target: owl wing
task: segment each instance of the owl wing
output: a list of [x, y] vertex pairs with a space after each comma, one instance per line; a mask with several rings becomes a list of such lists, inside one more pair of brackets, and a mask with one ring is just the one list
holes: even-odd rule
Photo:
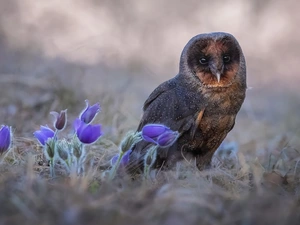
[[144, 125], [151, 123], [159, 123], [169, 127], [173, 130], [182, 133], [187, 131], [191, 129], [192, 136], [195, 131], [194, 131], [200, 122], [203, 114], [204, 108], [203, 104], [199, 98], [195, 98], [195, 93], [189, 91], [189, 88], [182, 86], [177, 80], [176, 82], [176, 77], [172, 79], [163, 83], [154, 90], [144, 104], [143, 108], [144, 112], [143, 116], [139, 125], [138, 130], [141, 130]]
[[176, 82], [174, 78], [167, 81], [166, 81], [160, 85], [153, 91], [145, 102], [143, 108], [144, 112], [152, 102], [159, 96], [163, 93], [171, 90], [177, 87]]

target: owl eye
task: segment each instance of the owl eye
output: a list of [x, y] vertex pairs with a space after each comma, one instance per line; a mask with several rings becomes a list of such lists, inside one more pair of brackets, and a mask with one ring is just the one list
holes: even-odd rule
[[199, 62], [203, 65], [209, 64], [208, 63], [208, 58], [204, 57], [200, 58]]
[[223, 56], [223, 61], [226, 63], [230, 62], [231, 59], [230, 56], [226, 55]]

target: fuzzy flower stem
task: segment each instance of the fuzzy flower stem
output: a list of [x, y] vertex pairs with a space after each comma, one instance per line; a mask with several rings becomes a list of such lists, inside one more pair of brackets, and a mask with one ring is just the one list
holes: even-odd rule
[[144, 160], [144, 179], [147, 180], [150, 178], [150, 170], [156, 160], [157, 152], [157, 148], [159, 147], [155, 146], [153, 146], [149, 148], [147, 153], [146, 154]]
[[116, 175], [116, 174], [121, 162], [121, 160], [124, 154], [125, 153], [121, 151], [117, 160], [117, 161], [113, 166], [110, 171], [108, 179], [111, 180], [113, 180]]
[[73, 141], [73, 154], [75, 158], [75, 162], [76, 170], [78, 175], [85, 171], [80, 170], [82, 169], [82, 160], [85, 156], [85, 144], [81, 143], [76, 136], [74, 136]]
[[149, 180], [150, 176], [150, 167], [149, 166], [145, 166], [144, 169], [144, 178], [145, 180]]
[[54, 164], [54, 158], [50, 158], [50, 175], [52, 178], [55, 177]]
[[80, 172], [80, 158], [76, 158], [76, 163], [77, 173], [79, 176]]
[[81, 146], [81, 156], [77, 158], [77, 171], [78, 175], [84, 175], [85, 171], [84, 170], [84, 161], [86, 154], [85, 150], [85, 146], [83, 143]]
[[55, 140], [57, 136], [58, 132], [58, 130], [56, 128], [54, 134], [53, 139]]

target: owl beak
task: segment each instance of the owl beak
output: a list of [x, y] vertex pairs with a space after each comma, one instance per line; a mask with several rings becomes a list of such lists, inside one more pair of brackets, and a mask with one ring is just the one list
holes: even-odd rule
[[210, 69], [213, 75], [216, 75], [214, 76], [218, 79], [217, 80], [219, 84], [221, 77], [222, 72], [223, 74], [223, 66], [220, 66], [218, 68], [215, 64], [211, 64], [210, 67]]
[[219, 72], [218, 72], [216, 73], [215, 74], [215, 75], [219, 84], [220, 81], [220, 78], [221, 76]]
[[214, 77], [216, 77], [219, 84], [221, 77], [221, 72], [220, 74], [219, 70], [215, 69], [211, 69], [212, 74], [216, 76]]

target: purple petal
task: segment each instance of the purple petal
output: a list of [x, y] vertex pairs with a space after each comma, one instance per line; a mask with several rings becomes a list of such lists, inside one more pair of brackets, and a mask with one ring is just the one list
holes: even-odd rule
[[35, 137], [36, 138], [37, 138], [40, 143], [40, 144], [44, 146], [46, 141], [46, 136], [39, 130], [37, 131], [36, 131], [33, 133]]
[[36, 131], [33, 133], [36, 138], [37, 138], [41, 145], [45, 145], [45, 144], [49, 138], [55, 137], [54, 136], [55, 132], [53, 130], [46, 126], [40, 126], [40, 130]]
[[156, 144], [157, 144], [157, 138], [161, 135], [166, 132], [171, 131], [171, 129], [161, 124], [146, 124], [142, 129], [142, 137], [145, 141], [150, 142]]
[[121, 160], [121, 164], [124, 166], [128, 165], [130, 159], [130, 155], [132, 151], [131, 149], [127, 151], [126, 151], [123, 156]]
[[46, 137], [51, 138], [53, 137], [55, 133], [52, 129], [47, 126], [40, 126], [40, 130]]
[[101, 129], [101, 125], [95, 125], [85, 124], [83, 121], [80, 126], [77, 130], [76, 132], [77, 136], [81, 142], [85, 144], [89, 144], [93, 143], [98, 140], [98, 139], [102, 134]]
[[142, 135], [145, 136], [149, 137], [150, 138], [156, 138], [160, 135], [167, 131], [171, 131], [169, 130], [171, 129], [161, 124], [148, 124], [144, 126], [142, 130]]
[[11, 140], [11, 135], [10, 128], [11, 127], [2, 125], [2, 128], [0, 130], [0, 153], [2, 153], [8, 150], [10, 146]]
[[[126, 151], [122, 157], [120, 164], [120, 166], [124, 167], [124, 166], [128, 165], [130, 159], [130, 155], [132, 151], [131, 149], [127, 151]], [[118, 154], [114, 156], [113, 156], [111, 160], [111, 162], [110, 160], [112, 166], [115, 165], [119, 157], [119, 154]]]
[[164, 133], [158, 137], [157, 142], [160, 147], [168, 147], [172, 145], [177, 139], [179, 135], [179, 134], [176, 130], [175, 132], [173, 131], [169, 131]]
[[87, 99], [86, 101], [86, 107], [82, 112], [79, 117], [81, 121], [82, 121], [88, 124], [92, 122], [96, 115], [99, 113], [100, 109], [100, 105], [101, 104], [97, 103], [91, 106], [89, 106], [89, 103]]
[[111, 165], [111, 166], [115, 165], [119, 157], [119, 154], [118, 154], [114, 156], [113, 156], [110, 161]]
[[157, 138], [153, 139], [154, 138], [149, 138], [149, 137], [142, 134], [142, 137], [145, 141], [150, 142], [156, 144], [157, 144]]
[[78, 118], [76, 118], [73, 124], [74, 130], [77, 131], [83, 122]]

